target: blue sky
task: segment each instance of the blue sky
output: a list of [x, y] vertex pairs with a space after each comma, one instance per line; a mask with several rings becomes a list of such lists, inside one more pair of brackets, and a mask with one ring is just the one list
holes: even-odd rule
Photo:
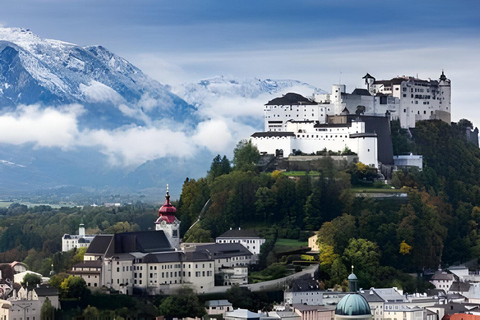
[[480, 0], [437, 1], [359, 1], [355, 0], [297, 1], [264, 0], [260, 1], [216, 1], [102, 0], [17, 0], [3, 1], [0, 13], [0, 26], [29, 28], [40, 37], [58, 39], [83, 45], [100, 44], [137, 65], [146, 73], [163, 83], [174, 84], [193, 81], [217, 75], [301, 80], [328, 91], [332, 83], [344, 82], [348, 91], [363, 85], [361, 78], [367, 71], [378, 79], [404, 75], [417, 75], [421, 78], [437, 78], [443, 69], [452, 80], [453, 92], [453, 120], [467, 117], [480, 126], [480, 113], [476, 112], [479, 98], [476, 79], [480, 71]]

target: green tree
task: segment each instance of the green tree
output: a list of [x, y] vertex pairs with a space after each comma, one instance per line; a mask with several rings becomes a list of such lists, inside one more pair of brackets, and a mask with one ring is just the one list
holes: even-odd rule
[[61, 297], [66, 298], [80, 299], [84, 298], [90, 294], [90, 290], [88, 289], [85, 281], [83, 278], [76, 276], [70, 276], [61, 283], [60, 287], [61, 291]]
[[207, 230], [201, 228], [196, 225], [192, 228], [186, 232], [183, 242], [190, 243], [195, 243], [210, 242], [212, 241], [211, 232]]
[[347, 279], [348, 273], [346, 268], [340, 257], [337, 257], [333, 262], [331, 268], [330, 276], [331, 278], [331, 284], [334, 285], [341, 285]]
[[32, 273], [26, 273], [23, 279], [22, 285], [26, 286], [29, 290], [30, 290], [36, 287], [40, 284], [42, 280], [40, 276], [36, 274]]
[[83, 313], [82, 313], [86, 320], [96, 320], [100, 314], [98, 309], [96, 307], [88, 305], [87, 308], [84, 309]]
[[351, 238], [348, 246], [344, 252], [344, 258], [349, 264], [354, 266], [359, 280], [359, 285], [362, 287], [374, 286], [378, 280], [375, 276], [380, 263], [381, 254], [377, 244], [365, 239], [359, 239]]
[[54, 318], [54, 314], [55, 310], [51, 303], [50, 299], [47, 296], [41, 308], [41, 320], [51, 320]]
[[254, 146], [250, 140], [241, 140], [237, 145], [234, 150], [234, 159], [233, 157], [234, 170], [243, 171], [256, 171], [257, 169], [256, 165], [260, 157], [259, 151], [256, 146]]
[[190, 318], [199, 317], [203, 317], [206, 313], [204, 306], [200, 303], [196, 294], [190, 288], [184, 287], [176, 294], [168, 296], [159, 306], [158, 309], [159, 313], [169, 319], [174, 317], [181, 318], [192, 317]]
[[231, 170], [230, 162], [226, 156], [224, 154], [223, 158], [219, 155], [217, 155], [213, 160], [209, 171], [208, 172], [208, 177], [213, 180], [214, 179], [219, 176], [226, 174], [228, 174]]

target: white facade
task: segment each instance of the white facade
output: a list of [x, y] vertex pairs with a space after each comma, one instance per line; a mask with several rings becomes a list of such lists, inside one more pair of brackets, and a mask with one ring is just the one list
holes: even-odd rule
[[206, 310], [208, 315], [217, 315], [224, 314], [227, 312], [233, 311], [233, 307], [231, 303], [227, 300], [210, 300], [205, 302]]
[[224, 286], [226, 286], [248, 284], [248, 267], [246, 266], [237, 266], [235, 267], [221, 268], [220, 273], [222, 277], [222, 282]]
[[262, 244], [263, 245], [264, 244], [266, 240], [258, 237], [254, 238], [244, 237], [246, 238], [226, 237], [217, 237], [216, 239], [216, 243], [239, 243], [246, 247], [251, 253], [256, 255], [260, 254], [260, 249]]
[[62, 252], [65, 252], [70, 250], [74, 248], [88, 247], [91, 242], [95, 236], [96, 235], [86, 235], [85, 232], [85, 228], [83, 222], [79, 227], [79, 233], [78, 235], [74, 235], [66, 234], [62, 237]]
[[338, 151], [342, 152], [346, 147], [357, 154], [360, 162], [373, 167], [378, 168], [378, 161], [377, 138], [376, 134], [370, 134], [365, 132], [365, 123], [360, 121], [352, 121], [350, 124], [320, 125], [308, 120], [308, 122], [287, 122], [287, 132], [278, 134], [272, 133], [257, 133], [251, 136], [251, 140], [261, 153], [264, 152], [268, 154], [278, 154], [280, 149], [284, 156], [299, 150], [307, 154], [325, 150]]
[[183, 252], [166, 252], [154, 254], [162, 259], [161, 255], [167, 256], [164, 262], [146, 262], [144, 258], [148, 255], [139, 253], [129, 254], [124, 254], [121, 256], [104, 260], [101, 271], [102, 285], [125, 294], [133, 294], [133, 289], [140, 289], [152, 294], [158, 294], [162, 291], [167, 292], [174, 290], [179, 289], [183, 286], [188, 285], [198, 293], [204, 293], [209, 291], [214, 285], [214, 262], [209, 260], [205, 261], [183, 261], [184, 257]]
[[446, 291], [444, 292], [448, 292], [454, 281], [455, 280], [453, 274], [445, 272], [439, 271], [438, 270], [431, 278], [429, 282], [433, 284], [437, 289], [442, 289]]
[[314, 305], [324, 305], [323, 298], [324, 292], [318, 290], [300, 291], [295, 292], [289, 291], [284, 291], [284, 303], [291, 305], [295, 304]]
[[173, 222], [170, 222], [166, 220], [158, 221], [156, 222], [155, 226], [155, 230], [160, 231], [160, 230], [164, 232], [173, 248], [180, 248], [180, 221], [175, 217]]
[[415, 128], [415, 121], [438, 119], [450, 123], [451, 119], [451, 81], [442, 73], [438, 80], [423, 80], [412, 77], [399, 77], [389, 80], [376, 81], [373, 77], [368, 78], [368, 89], [372, 95], [380, 94], [389, 95], [400, 99], [400, 104], [398, 112], [400, 123], [402, 128]]
[[280, 132], [288, 131], [286, 123], [289, 121], [301, 121], [314, 120], [320, 123], [326, 123], [327, 114], [331, 112], [329, 106], [313, 103], [301, 104], [300, 103], [291, 105], [277, 104], [266, 104], [264, 108], [264, 125], [265, 131]]
[[385, 303], [384, 308], [384, 319], [397, 320], [423, 320], [426, 315], [426, 310], [424, 309], [407, 305], [395, 303]]
[[384, 116], [388, 112], [392, 120], [397, 119], [400, 102], [398, 98], [391, 96], [380, 97], [372, 95], [363, 89], [356, 89], [350, 94], [346, 93], [346, 86], [342, 84], [343, 85], [332, 85], [332, 94], [314, 94], [313, 97], [314, 101], [321, 104], [325, 108], [327, 116], [340, 115], [346, 113], [351, 114], [355, 114], [358, 107], [363, 108], [362, 114], [372, 116]]

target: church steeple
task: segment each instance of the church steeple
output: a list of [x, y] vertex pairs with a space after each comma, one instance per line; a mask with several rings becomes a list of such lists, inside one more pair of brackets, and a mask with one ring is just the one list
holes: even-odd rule
[[348, 277], [349, 287], [349, 291], [352, 292], [357, 292], [358, 290], [358, 284], [357, 286], [358, 279], [354, 273], [354, 267], [352, 264], [351, 269], [352, 267], [352, 271], [351, 273]]
[[167, 183], [167, 189], [165, 198], [165, 202], [159, 210], [158, 218], [155, 222], [155, 230], [164, 232], [170, 243], [173, 248], [179, 248], [180, 244], [179, 231], [180, 221], [175, 217], [176, 212], [176, 208], [170, 203], [169, 187]]

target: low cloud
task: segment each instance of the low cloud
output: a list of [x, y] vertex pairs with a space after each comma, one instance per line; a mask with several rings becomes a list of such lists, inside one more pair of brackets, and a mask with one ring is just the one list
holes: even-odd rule
[[79, 133], [78, 128], [77, 117], [84, 111], [82, 106], [78, 105], [65, 106], [58, 108], [46, 108], [42, 109], [35, 104], [30, 106], [19, 106], [15, 112], [8, 112], [0, 115], [0, 142], [9, 144], [20, 145], [26, 143], [32, 143], [37, 147], [58, 147], [62, 149], [67, 149], [73, 146]]
[[[154, 121], [148, 120], [149, 125], [143, 126], [134, 125], [121, 127], [112, 130], [87, 128], [80, 129], [78, 117], [89, 111], [80, 105], [69, 105], [56, 108], [52, 107], [42, 108], [36, 104], [28, 106], [19, 106], [16, 111], [0, 114], [0, 143], [18, 145], [29, 143], [33, 144], [35, 148], [59, 148], [64, 151], [72, 150], [77, 147], [92, 147], [108, 157], [110, 165], [133, 168], [147, 161], [165, 157], [193, 158], [200, 149], [207, 149], [215, 153], [228, 154], [232, 152], [233, 147], [238, 141], [252, 132], [253, 128], [228, 118], [209, 119], [199, 123], [196, 128], [186, 131], [183, 124], [170, 121]], [[119, 108], [126, 114], [130, 113], [133, 117], [135, 110], [121, 104]]]

